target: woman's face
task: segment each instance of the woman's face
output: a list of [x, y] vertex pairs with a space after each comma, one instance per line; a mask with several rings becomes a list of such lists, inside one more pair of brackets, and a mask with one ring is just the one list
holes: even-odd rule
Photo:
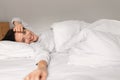
[[16, 42], [21, 42], [29, 44], [33, 42], [36, 42], [38, 40], [38, 36], [31, 31], [26, 29], [25, 28], [23, 32], [16, 32], [15, 34], [15, 38]]

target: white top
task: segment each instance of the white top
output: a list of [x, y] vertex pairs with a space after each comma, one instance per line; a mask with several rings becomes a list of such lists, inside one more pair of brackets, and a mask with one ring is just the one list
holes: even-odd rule
[[[37, 54], [36, 53], [35, 63], [38, 63], [39, 61], [44, 60], [49, 64], [50, 58], [50, 54], [54, 49], [55, 46], [54, 43], [53, 33], [52, 30], [47, 30], [49, 31], [42, 32], [39, 36], [39, 38], [37, 42], [31, 44], [34, 50], [38, 51], [36, 52]], [[24, 21], [19, 18], [13, 18], [11, 22], [13, 24], [14, 21], [20, 21], [23, 25], [23, 26], [28, 28], [29, 26], [29, 25], [23, 22]]]
[[53, 34], [52, 30], [48, 30], [48, 31], [42, 33], [39, 37], [38, 41], [34, 43], [31, 43], [38, 46], [34, 47], [34, 48], [38, 49], [36, 48], [39, 48], [39, 51], [37, 55], [36, 54], [35, 62], [37, 63], [41, 60], [45, 60], [49, 65], [50, 57], [50, 53], [52, 53], [53, 52], [55, 48], [54, 41]]

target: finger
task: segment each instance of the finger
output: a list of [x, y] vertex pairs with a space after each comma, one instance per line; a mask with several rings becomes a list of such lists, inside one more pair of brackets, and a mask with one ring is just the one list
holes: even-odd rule
[[16, 28], [13, 28], [13, 31], [16, 32]]
[[31, 73], [29, 76], [29, 80], [34, 80], [34, 77]]
[[20, 27], [20, 31], [23, 32], [23, 27]]
[[39, 80], [39, 76], [38, 76], [35, 74], [31, 74], [30, 76], [30, 80]]
[[29, 79], [31, 80], [35, 80], [35, 78], [33, 76]]
[[17, 27], [17, 31], [21, 32], [20, 27]]
[[42, 80], [40, 78], [40, 74], [35, 74], [35, 76], [34, 80]]
[[41, 77], [41, 79], [39, 80], [46, 80], [46, 77]]
[[41, 76], [41, 80], [46, 80], [47, 77], [45, 76]]
[[23, 79], [25, 80], [30, 80], [29, 77], [30, 76], [28, 76]]
[[18, 27], [15, 27], [14, 30], [16, 33], [18, 31]]
[[39, 80], [40, 79], [39, 76], [36, 76], [34, 80]]
[[22, 32], [23, 30], [23, 28], [21, 24], [20, 24], [18, 28], [20, 29], [18, 30]]

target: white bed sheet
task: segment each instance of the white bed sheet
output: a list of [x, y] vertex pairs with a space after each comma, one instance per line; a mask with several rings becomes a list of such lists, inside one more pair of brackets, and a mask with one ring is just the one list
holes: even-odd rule
[[33, 60], [24, 58], [16, 58], [12, 59], [0, 60], [0, 80], [23, 80], [25, 75], [33, 69], [35, 68], [34, 63], [33, 65], [34, 61]]
[[[47, 80], [120, 80], [120, 64], [111, 66], [101, 67], [95, 67], [97, 68], [86, 66], [77, 66], [68, 64], [68, 59], [69, 55], [65, 53], [56, 53], [52, 54], [51, 62], [49, 66], [49, 75]], [[36, 67], [34, 63], [34, 60], [30, 59], [22, 58], [16, 58], [18, 59], [13, 58], [15, 59], [0, 60], [0, 80], [23, 80], [24, 76], [28, 74], [30, 72]]]

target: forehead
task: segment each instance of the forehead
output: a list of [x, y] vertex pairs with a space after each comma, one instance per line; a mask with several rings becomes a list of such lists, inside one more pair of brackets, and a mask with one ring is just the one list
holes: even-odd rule
[[23, 34], [24, 33], [15, 33], [15, 40], [18, 42], [22, 42]]

